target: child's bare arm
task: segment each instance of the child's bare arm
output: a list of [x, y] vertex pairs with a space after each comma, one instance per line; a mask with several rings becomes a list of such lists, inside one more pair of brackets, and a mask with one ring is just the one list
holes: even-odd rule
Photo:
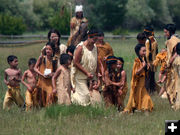
[[7, 85], [9, 85], [9, 81], [6, 79], [8, 79], [8, 75], [6, 71], [4, 73], [4, 83]]
[[53, 89], [53, 93], [56, 93], [57, 92], [56, 87], [56, 82], [57, 78], [60, 74], [62, 69], [61, 66], [56, 70], [56, 71], [53, 77], [52, 78], [52, 83]]

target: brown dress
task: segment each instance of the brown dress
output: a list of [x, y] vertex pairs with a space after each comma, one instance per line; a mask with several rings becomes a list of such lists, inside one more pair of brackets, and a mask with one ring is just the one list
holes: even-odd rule
[[153, 107], [153, 103], [145, 87], [145, 71], [143, 71], [138, 75], [136, 75], [137, 70], [142, 67], [142, 63], [139, 58], [136, 58], [134, 62], [132, 74], [131, 87], [131, 89], [129, 98], [128, 103], [124, 110], [126, 112], [132, 112], [134, 109], [142, 111], [149, 110], [147, 111], [152, 111]]
[[[45, 107], [53, 103], [54, 102], [54, 98], [52, 94], [52, 79], [50, 78], [45, 78], [41, 76], [39, 76], [38, 78], [37, 87], [39, 92], [40, 90], [41, 95], [40, 100], [42, 101], [42, 105]], [[42, 74], [44, 74], [45, 69], [51, 69], [51, 73], [53, 70], [52, 61], [49, 61], [46, 57], [42, 57], [39, 69]]]
[[67, 105], [71, 104], [71, 89], [70, 74], [70, 69], [65, 69], [63, 66], [60, 74], [57, 80], [57, 86], [56, 84], [57, 88], [58, 104], [65, 104]]

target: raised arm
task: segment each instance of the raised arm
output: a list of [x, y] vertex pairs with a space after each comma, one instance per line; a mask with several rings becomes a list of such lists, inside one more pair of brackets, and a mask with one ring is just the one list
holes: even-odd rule
[[135, 74], [138, 75], [143, 71], [146, 66], [147, 65], [145, 61], [143, 61], [142, 64], [142, 66], [136, 70]]

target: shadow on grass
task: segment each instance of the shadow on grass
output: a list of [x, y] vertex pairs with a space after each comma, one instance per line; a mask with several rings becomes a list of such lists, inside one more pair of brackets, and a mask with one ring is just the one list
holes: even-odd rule
[[59, 115], [64, 116], [82, 115], [86, 116], [88, 118], [96, 118], [100, 116], [103, 117], [103, 116], [107, 116], [111, 114], [113, 113], [111, 112], [115, 112], [115, 109], [113, 108], [106, 108], [99, 106], [94, 107], [92, 106], [84, 106], [86, 107], [82, 106], [73, 104], [68, 106], [64, 105], [54, 105], [47, 108], [46, 107], [45, 113], [45, 117], [51, 118], [55, 119], [58, 118]]

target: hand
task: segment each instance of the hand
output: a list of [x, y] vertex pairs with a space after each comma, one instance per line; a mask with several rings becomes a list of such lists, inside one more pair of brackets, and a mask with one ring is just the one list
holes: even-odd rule
[[142, 62], [143, 67], [145, 67], [147, 65], [145, 61]]
[[75, 93], [75, 88], [72, 88], [73, 93]]
[[57, 92], [57, 90], [55, 89], [53, 89], [53, 94], [56, 94]]
[[102, 77], [102, 74], [98, 73], [98, 77]]
[[149, 62], [147, 65], [147, 69], [149, 69], [151, 66]]
[[107, 59], [107, 57], [104, 57], [104, 61], [108, 60]]
[[93, 75], [91, 73], [87, 73], [88, 78], [91, 79], [93, 78]]
[[119, 89], [118, 92], [121, 96], [123, 93], [121, 89]]
[[44, 78], [47, 79], [51, 78], [51, 76], [49, 75], [43, 75]]
[[31, 94], [33, 90], [31, 86], [27, 86], [28, 91], [29, 91]]
[[93, 88], [94, 89], [96, 90], [100, 87], [98, 85], [94, 85]]

